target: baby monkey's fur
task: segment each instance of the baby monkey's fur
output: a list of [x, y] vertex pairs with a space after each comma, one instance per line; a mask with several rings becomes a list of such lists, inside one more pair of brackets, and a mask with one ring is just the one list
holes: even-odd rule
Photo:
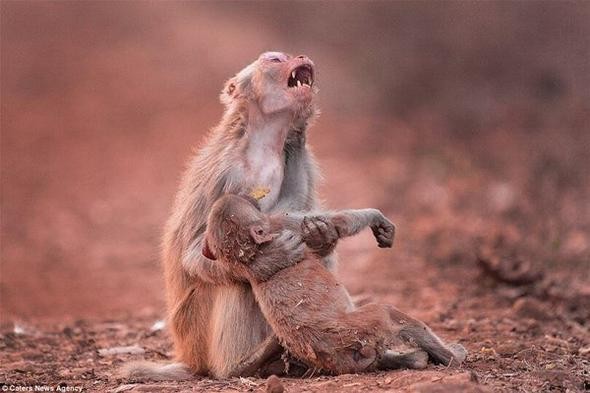
[[[290, 214], [269, 215], [262, 213], [253, 199], [234, 195], [225, 195], [216, 202], [209, 214], [203, 254], [211, 259], [217, 259], [217, 263], [226, 264], [235, 274], [248, 280], [264, 315], [281, 344], [297, 359], [312, 367], [331, 374], [353, 373], [377, 369], [408, 368], [425, 368], [429, 355], [434, 361], [447, 365], [451, 363], [459, 364], [465, 359], [466, 351], [460, 344], [447, 345], [423, 323], [388, 305], [369, 304], [352, 310], [346, 291], [313, 251], [304, 243], [311, 227], [307, 225], [310, 217]], [[395, 228], [377, 209], [361, 209], [319, 214], [319, 218], [329, 227], [334, 227], [340, 238], [355, 235], [367, 226], [371, 228], [380, 247], [392, 247]], [[300, 244], [299, 261], [277, 259], [272, 249], [286, 242]], [[410, 346], [414, 349], [401, 354], [390, 349]], [[244, 369], [259, 367], [245, 360]], [[262, 355], [256, 362], [263, 362]]]

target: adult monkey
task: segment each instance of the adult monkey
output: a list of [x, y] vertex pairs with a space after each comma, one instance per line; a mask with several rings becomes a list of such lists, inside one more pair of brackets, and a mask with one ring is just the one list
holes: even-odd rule
[[[218, 264], [204, 257], [201, 251], [208, 213], [213, 203], [225, 193], [247, 193], [263, 190], [268, 193], [260, 202], [262, 212], [306, 212], [319, 207], [316, 192], [316, 165], [306, 146], [306, 131], [316, 112], [314, 97], [317, 91], [314, 85], [314, 64], [305, 56], [294, 57], [280, 52], [266, 52], [227, 82], [221, 95], [226, 110], [220, 123], [211, 133], [206, 143], [192, 160], [183, 178], [172, 213], [165, 230], [163, 253], [170, 327], [178, 363], [162, 366], [146, 363], [128, 365], [126, 374], [130, 377], [160, 379], [183, 379], [193, 373], [222, 378], [227, 376], [251, 373], [258, 364], [248, 359], [250, 354], [260, 355], [276, 344], [272, 339], [272, 331], [266, 322], [252, 293], [251, 287]], [[309, 244], [324, 258], [324, 262], [329, 269], [333, 264], [331, 253], [337, 241], [335, 229], [318, 220], [311, 223]], [[301, 259], [302, 245], [297, 239], [284, 239], [283, 246], [274, 251], [294, 263]], [[244, 363], [250, 364], [247, 369], [242, 368]]]

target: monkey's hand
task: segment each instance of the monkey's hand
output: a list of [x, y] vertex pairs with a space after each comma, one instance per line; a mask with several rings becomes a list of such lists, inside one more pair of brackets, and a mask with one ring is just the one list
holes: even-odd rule
[[262, 282], [267, 280], [279, 271], [296, 264], [304, 259], [306, 247], [301, 236], [298, 234], [289, 230], [284, 230], [281, 234], [270, 242], [264, 245], [249, 268], [256, 280]]
[[377, 241], [378, 247], [383, 248], [392, 248], [393, 242], [395, 235], [395, 225], [388, 220], [384, 215], [379, 212], [379, 214], [376, 218], [374, 222], [371, 226], [371, 229]]
[[303, 220], [302, 226], [303, 240], [312, 251], [319, 256], [322, 257], [329, 255], [334, 249], [339, 238], [338, 232], [331, 220], [321, 216], [306, 216]]
[[302, 237], [298, 234], [288, 230], [282, 232], [273, 242], [275, 245], [275, 251], [276, 255], [278, 255], [292, 262], [289, 264], [294, 264], [304, 259], [305, 245]]

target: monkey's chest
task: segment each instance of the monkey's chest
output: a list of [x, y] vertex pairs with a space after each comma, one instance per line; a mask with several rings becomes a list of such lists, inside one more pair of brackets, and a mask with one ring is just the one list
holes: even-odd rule
[[262, 211], [269, 211], [274, 207], [278, 200], [284, 177], [284, 163], [282, 157], [271, 154], [264, 154], [260, 154], [248, 157], [243, 169], [244, 184], [248, 193], [252, 193], [254, 197], [259, 198], [259, 203]]

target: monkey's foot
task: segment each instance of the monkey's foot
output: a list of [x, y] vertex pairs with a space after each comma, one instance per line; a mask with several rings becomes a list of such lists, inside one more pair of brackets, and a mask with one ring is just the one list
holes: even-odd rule
[[404, 353], [398, 353], [387, 349], [379, 361], [378, 368], [383, 369], [397, 369], [401, 368], [418, 369], [423, 369], [427, 367], [428, 359], [428, 353], [422, 350], [417, 350]]
[[467, 355], [467, 351], [464, 346], [458, 343], [452, 343], [448, 345], [449, 349], [453, 354], [453, 358], [450, 364], [451, 365], [459, 365], [465, 360]]

